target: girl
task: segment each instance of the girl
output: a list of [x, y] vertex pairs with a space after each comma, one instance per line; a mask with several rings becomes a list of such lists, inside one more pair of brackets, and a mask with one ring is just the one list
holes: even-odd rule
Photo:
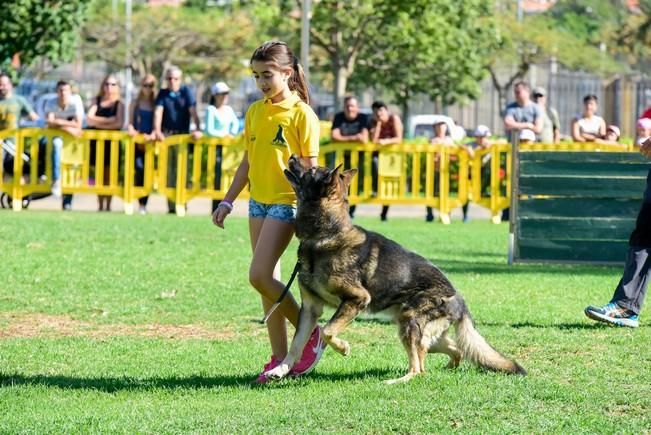
[[[146, 140], [153, 140], [153, 115], [155, 107], [155, 97], [157, 93], [156, 85], [157, 81], [155, 76], [151, 74], [147, 74], [141, 81], [140, 86], [140, 90], [137, 97], [131, 104], [129, 110], [129, 119], [128, 132], [131, 137], [135, 136], [140, 132]], [[135, 181], [137, 185], [142, 186], [144, 182], [145, 143], [137, 143], [135, 151]], [[148, 195], [138, 199], [140, 214], [146, 214], [146, 207], [148, 200]]]
[[[122, 129], [124, 121], [124, 105], [121, 100], [120, 89], [116, 76], [110, 74], [104, 78], [94, 104], [89, 109], [87, 117], [87, 124], [89, 129], [102, 130], [118, 130]], [[110, 154], [111, 142], [108, 140], [104, 142], [104, 185], [108, 185], [110, 180]], [[111, 211], [111, 195], [109, 195], [98, 195], [99, 211]], [[90, 159], [91, 165], [95, 163], [95, 149], [97, 145], [91, 142], [91, 155]]]
[[[249, 272], [249, 282], [261, 294], [263, 308], [266, 313], [285, 288], [280, 279], [280, 258], [293, 236], [296, 206], [296, 196], [283, 173], [291, 154], [296, 154], [310, 166], [316, 166], [319, 147], [319, 121], [310, 107], [306, 79], [296, 57], [284, 42], [270, 41], [257, 48], [251, 57], [250, 64], [257, 86], [265, 97], [251, 105], [245, 116], [245, 134], [246, 151], [229, 189], [212, 216], [214, 224], [223, 229], [225, 217], [233, 210], [233, 202], [248, 182], [250, 187], [249, 216], [249, 229], [253, 256]], [[255, 382], [267, 383], [266, 372], [276, 367], [286, 356], [288, 349], [286, 319], [295, 327], [298, 325], [299, 307], [289, 292], [278, 308], [269, 318], [267, 326], [272, 353], [271, 359], [263, 368]], [[325, 346], [322, 336], [321, 328], [317, 326], [312, 333], [300, 359], [294, 366], [291, 373], [296, 376], [307, 373], [315, 367]]]

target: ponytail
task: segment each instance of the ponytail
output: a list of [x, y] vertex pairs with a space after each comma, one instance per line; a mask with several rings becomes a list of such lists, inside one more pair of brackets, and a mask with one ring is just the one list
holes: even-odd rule
[[304, 71], [297, 58], [294, 55], [293, 69], [293, 73], [289, 79], [288, 83], [290, 90], [297, 92], [299, 96], [305, 103], [309, 105], [309, 91], [307, 81], [305, 77]]

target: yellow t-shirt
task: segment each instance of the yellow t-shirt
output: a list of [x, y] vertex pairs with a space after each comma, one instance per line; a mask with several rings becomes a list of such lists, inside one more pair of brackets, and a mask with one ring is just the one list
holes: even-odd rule
[[290, 97], [278, 103], [272, 103], [269, 99], [257, 101], [250, 106], [246, 114], [244, 132], [249, 164], [250, 196], [256, 201], [266, 204], [281, 204], [296, 205], [296, 195], [283, 172], [292, 153], [302, 157], [317, 157], [319, 150], [319, 120], [309, 105], [303, 102], [297, 94], [293, 93]]

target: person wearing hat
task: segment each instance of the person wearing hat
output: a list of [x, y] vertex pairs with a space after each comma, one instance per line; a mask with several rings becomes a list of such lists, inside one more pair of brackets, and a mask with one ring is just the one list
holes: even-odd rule
[[537, 141], [545, 144], [558, 143], [560, 139], [560, 125], [558, 112], [553, 107], [547, 107], [547, 97], [545, 87], [535, 87], [532, 93], [534, 102], [540, 107], [542, 114], [542, 130], [537, 136]]
[[[467, 151], [470, 157], [472, 165], [474, 164], [474, 160], [472, 160], [477, 151], [487, 150], [492, 145], [489, 139], [491, 135], [490, 129], [485, 125], [478, 125], [473, 132], [474, 141], [465, 144], [464, 147]], [[488, 195], [490, 190], [490, 163], [491, 155], [489, 153], [483, 155], [480, 162], [481, 166], [480, 172], [482, 192]], [[463, 222], [465, 223], [469, 221], [468, 211], [469, 205], [469, 200], [462, 206], [463, 218]]]
[[651, 118], [639, 118], [636, 124], [636, 145], [640, 146], [647, 138], [651, 136]]
[[[239, 130], [239, 121], [232, 107], [227, 104], [230, 90], [229, 86], [221, 80], [211, 86], [211, 95], [209, 103], [205, 110], [205, 121], [204, 134], [210, 137], [216, 137], [221, 138], [236, 136]], [[214, 189], [219, 190], [221, 186], [222, 154], [222, 146], [216, 147], [215, 174]], [[212, 204], [213, 213], [217, 209], [220, 199], [213, 199]]]

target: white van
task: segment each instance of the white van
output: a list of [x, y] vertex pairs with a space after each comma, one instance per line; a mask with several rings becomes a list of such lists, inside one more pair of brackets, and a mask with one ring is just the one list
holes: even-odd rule
[[447, 134], [455, 141], [462, 140], [466, 135], [465, 131], [462, 126], [457, 126], [449, 116], [436, 114], [430, 115], [418, 115], [410, 116], [408, 125], [407, 138], [426, 137], [429, 141], [433, 136], [433, 125], [440, 122], [445, 122], [447, 126]]

